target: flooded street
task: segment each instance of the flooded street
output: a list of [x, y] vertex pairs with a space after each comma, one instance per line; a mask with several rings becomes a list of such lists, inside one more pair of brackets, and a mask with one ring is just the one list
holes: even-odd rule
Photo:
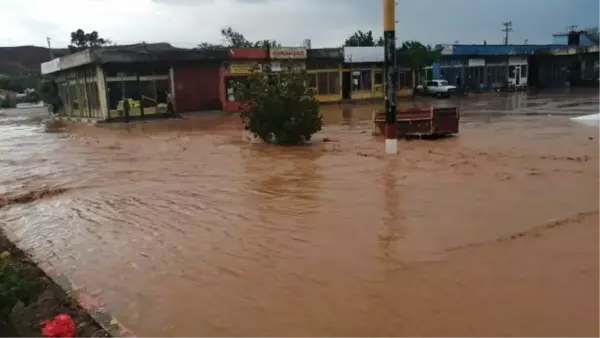
[[[0, 193], [6, 204], [0, 211], [0, 227], [10, 230], [37, 260], [49, 263], [103, 302], [110, 313], [139, 336], [330, 336], [468, 335], [555, 336], [598, 335], [598, 228], [599, 158], [598, 127], [574, 123], [569, 117], [599, 112], [598, 93], [594, 91], [576, 94], [558, 93], [493, 95], [464, 99], [422, 101], [418, 104], [462, 105], [461, 130], [459, 136], [432, 141], [423, 140], [399, 141], [399, 156], [385, 156], [383, 137], [372, 136], [371, 113], [377, 105], [323, 106], [325, 125], [311, 146], [286, 148], [264, 145], [250, 140], [237, 116], [209, 116], [125, 125], [71, 126], [64, 132], [46, 133], [40, 124], [26, 117], [0, 116]], [[17, 201], [12, 197], [26, 194], [31, 198]]]

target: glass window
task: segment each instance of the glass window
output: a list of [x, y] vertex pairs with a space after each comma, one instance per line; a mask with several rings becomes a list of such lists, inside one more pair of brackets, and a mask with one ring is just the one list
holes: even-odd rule
[[226, 102], [235, 102], [235, 94], [236, 86], [238, 86], [238, 84], [247, 84], [247, 77], [243, 76], [238, 76], [234, 77], [226, 77], [225, 80]]
[[374, 81], [375, 85], [379, 85], [383, 83], [383, 73], [380, 71], [376, 71], [374, 74]]
[[372, 90], [371, 71], [369, 70], [364, 70], [362, 71], [353, 71], [352, 74], [352, 89], [353, 91], [362, 90]]
[[527, 65], [521, 65], [521, 74], [519, 74], [523, 77], [526, 77], [527, 75]]
[[365, 70], [360, 72], [361, 81], [360, 82], [360, 89], [363, 90], [371, 90], [372, 88], [371, 70]]
[[426, 86], [437, 87], [437, 83], [433, 81], [428, 81], [426, 84]]
[[516, 67], [514, 66], [509, 66], [509, 77], [512, 78], [516, 77], [516, 72], [515, 74]]
[[319, 73], [317, 74], [317, 78], [318, 86], [317, 91], [319, 95], [324, 95], [328, 94], [328, 73]]
[[311, 88], [315, 88], [317, 87], [316, 82], [317, 84], [317, 74], [311, 73], [312, 74], [307, 74], [308, 80], [308, 87]]
[[328, 87], [328, 94], [338, 94], [340, 93], [339, 72], [331, 72], [329, 73], [328, 74], [328, 82], [329, 80]]

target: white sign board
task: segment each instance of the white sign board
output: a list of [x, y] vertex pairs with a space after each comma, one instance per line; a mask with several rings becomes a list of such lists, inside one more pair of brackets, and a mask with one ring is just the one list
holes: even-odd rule
[[380, 62], [384, 62], [384, 47], [377, 46], [375, 47], [344, 47], [344, 57], [345, 63], [359, 63]]
[[41, 72], [43, 75], [50, 74], [56, 72], [60, 70], [60, 58], [56, 58], [52, 60], [41, 64]]
[[510, 57], [509, 58], [509, 65], [519, 65], [526, 64], [528, 63], [526, 57], [512, 56]]
[[469, 59], [468, 62], [468, 66], [471, 67], [481, 67], [485, 66], [485, 59]]

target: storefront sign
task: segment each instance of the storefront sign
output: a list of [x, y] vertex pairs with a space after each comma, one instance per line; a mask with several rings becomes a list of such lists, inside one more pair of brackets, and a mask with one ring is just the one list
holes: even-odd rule
[[307, 55], [307, 51], [305, 48], [287, 47], [280, 48], [274, 48], [270, 50], [270, 59], [306, 59]]
[[485, 66], [485, 59], [473, 59], [473, 58], [468, 60], [468, 66], [471, 67], [481, 67]]
[[384, 61], [384, 47], [378, 46], [373, 47], [344, 47], [344, 59], [346, 63], [376, 63]]
[[61, 69], [60, 64], [60, 58], [56, 58], [52, 60], [41, 64], [41, 73], [45, 75], [46, 74], [57, 72]]
[[253, 72], [255, 65], [251, 64], [230, 64], [229, 67], [229, 73], [232, 74], [245, 74]]

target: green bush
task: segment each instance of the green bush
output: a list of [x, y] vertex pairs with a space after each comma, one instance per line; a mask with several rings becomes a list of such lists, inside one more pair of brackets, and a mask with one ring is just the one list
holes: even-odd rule
[[263, 72], [255, 72], [244, 82], [238, 82], [235, 86], [235, 99], [241, 103], [240, 113], [245, 123], [245, 127], [257, 137], [267, 143], [283, 145], [295, 145], [307, 143], [313, 134], [322, 129], [322, 117], [319, 110], [319, 105], [308, 86], [308, 77], [305, 71], [296, 71], [288, 68], [280, 72], [275, 73], [268, 69]]
[[20, 302], [27, 305], [36, 299], [39, 289], [39, 285], [26, 274], [23, 268], [18, 260], [12, 259], [8, 252], [3, 252], [0, 256], [0, 327], [9, 322], [11, 313], [14, 307]]

